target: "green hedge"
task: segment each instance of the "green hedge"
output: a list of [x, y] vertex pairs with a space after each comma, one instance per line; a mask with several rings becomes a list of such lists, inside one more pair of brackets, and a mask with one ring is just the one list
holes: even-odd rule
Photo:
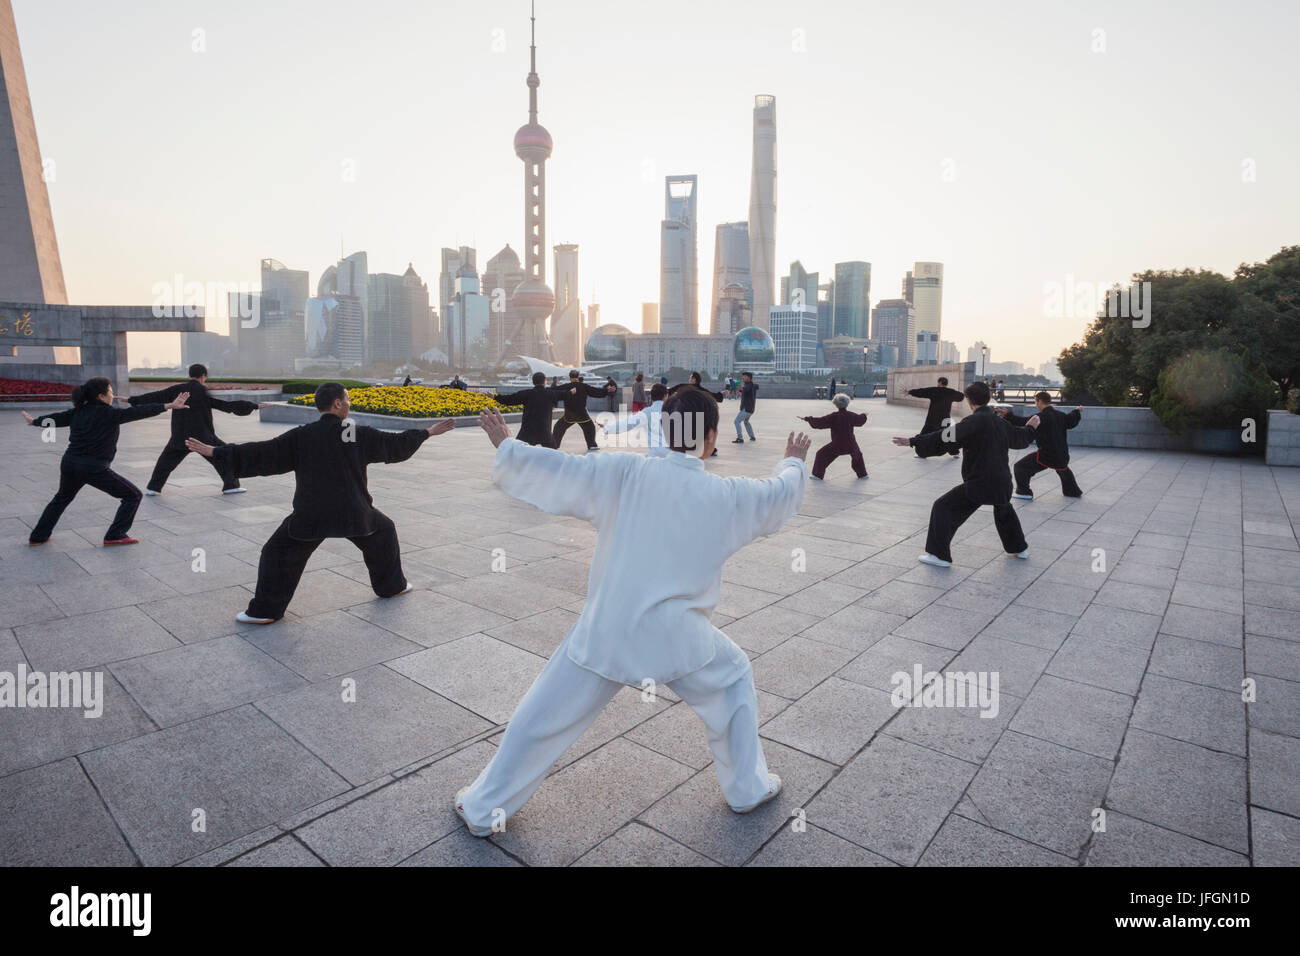
[[[312, 394], [319, 385], [329, 381], [335, 381], [350, 389], [354, 388], [369, 387], [372, 383], [358, 380], [317, 378], [318, 379], [286, 379], [269, 376], [262, 377], [209, 377], [208, 382], [216, 384], [257, 384], [280, 385], [284, 394]], [[157, 382], [172, 382], [185, 381], [184, 376], [148, 377], [132, 376], [129, 381], [142, 383]]]

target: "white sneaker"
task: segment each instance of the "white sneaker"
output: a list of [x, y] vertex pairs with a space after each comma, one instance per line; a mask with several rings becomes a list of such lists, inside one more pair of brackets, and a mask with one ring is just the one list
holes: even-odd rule
[[782, 791], [782, 782], [780, 777], [774, 773], [769, 773], [768, 777], [769, 781], [769, 788], [767, 792], [764, 796], [754, 803], [744, 807], [730, 807], [736, 814], [746, 814], [751, 812], [760, 806], [774, 799]]
[[390, 597], [394, 597], [403, 595], [411, 592], [414, 590], [413, 585], [408, 582], [404, 588], [400, 591], [395, 594], [387, 596]]
[[455, 812], [461, 818], [469, 832], [474, 836], [478, 838], [485, 838], [491, 836], [493, 831], [491, 827], [486, 827], [473, 824], [467, 818], [462, 805], [462, 795], [470, 788], [466, 787], [458, 791], [456, 795], [455, 806]]
[[1011, 496], [1013, 499], [1026, 500], [1032, 501], [1034, 497], [1032, 494], [1023, 494], [1016, 492]]
[[1028, 559], [1031, 554], [1027, 548], [1021, 552], [1014, 555], [1016, 558], [1023, 559]]
[[245, 493], [246, 489], [242, 487], [236, 487], [238, 488], [226, 489], [222, 489], [222, 494], [236, 494]]
[[236, 621], [241, 623], [263, 625], [274, 623], [276, 619], [255, 618], [249, 615], [245, 612], [241, 611], [236, 616]]
[[922, 563], [942, 568], [947, 568], [951, 567], [951, 562], [940, 559], [932, 555], [927, 552], [919, 556], [918, 560]]
[[147, 496], [160, 496], [161, 492], [150, 489], [146, 489], [144, 493]]

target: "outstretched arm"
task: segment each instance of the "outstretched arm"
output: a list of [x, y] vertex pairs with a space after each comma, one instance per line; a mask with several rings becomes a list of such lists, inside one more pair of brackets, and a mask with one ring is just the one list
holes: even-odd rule
[[21, 412], [28, 424], [37, 427], [46, 427], [51, 424], [55, 427], [69, 427], [74, 409], [70, 408], [53, 413], [47, 413], [34, 417], [25, 411]]
[[814, 429], [825, 429], [830, 427], [832, 415], [817, 417], [808, 416], [804, 418], [808, 425]]
[[294, 470], [296, 466], [296, 428], [267, 441], [223, 445], [215, 448], [192, 437], [186, 439], [186, 447], [191, 451], [215, 460], [228, 463], [238, 477], [251, 477], [283, 474]]
[[1072, 411], [1065, 416], [1067, 429], [1072, 429], [1080, 423], [1081, 417], [1082, 406], [1076, 406]]
[[363, 458], [368, 463], [396, 463], [409, 459], [429, 437], [445, 433], [456, 427], [453, 418], [436, 423], [427, 429], [416, 428], [397, 432], [388, 432], [363, 425], [356, 431]]
[[124, 400], [130, 405], [155, 404], [165, 404], [175, 399], [181, 391], [188, 391], [189, 383], [178, 383], [163, 389], [148, 393], [128, 397]]
[[500, 405], [507, 406], [522, 405], [532, 390], [529, 389], [506, 394], [495, 394], [494, 399]]
[[1025, 426], [1018, 426], [1006, 422], [1005, 427], [1008, 433], [1008, 445], [1010, 449], [1020, 450], [1026, 448], [1036, 440], [1036, 429], [1040, 422], [1039, 415], [1034, 415], [1026, 421]]
[[[945, 429], [941, 429], [909, 438], [897, 438], [893, 439], [895, 445], [909, 445], [914, 448], [918, 456], [923, 458], [940, 456], [960, 450], [960, 434], [953, 435], [959, 440], [949, 442], [944, 440], [943, 436]], [[954, 431], [958, 432], [960, 428], [960, 423]]]
[[118, 424], [122, 424], [154, 416], [166, 410], [187, 410], [188, 391], [184, 391], [177, 394], [165, 404], [139, 404], [124, 409], [111, 407], [112, 420]]
[[210, 406], [216, 410], [240, 416], [246, 416], [268, 403], [259, 403], [243, 400], [224, 400], [216, 398], [209, 392], [208, 398]]
[[616, 418], [612, 421], [598, 424], [606, 434], [617, 434], [637, 428], [649, 428], [649, 420], [647, 412], [644, 410]]
[[757, 537], [775, 533], [787, 519], [798, 511], [808, 480], [805, 459], [812, 440], [805, 434], [791, 432], [788, 437], [785, 457], [775, 468], [772, 477], [760, 479], [738, 477], [725, 479], [734, 495], [732, 513], [730, 550], [734, 551]]
[[604, 509], [616, 502], [624, 471], [637, 457], [626, 455], [598, 455], [572, 456], [557, 450], [525, 444], [510, 437], [509, 429], [499, 411], [489, 408], [480, 412], [480, 425], [497, 450], [492, 467], [492, 478], [507, 494], [549, 513], [576, 517], [598, 523]]

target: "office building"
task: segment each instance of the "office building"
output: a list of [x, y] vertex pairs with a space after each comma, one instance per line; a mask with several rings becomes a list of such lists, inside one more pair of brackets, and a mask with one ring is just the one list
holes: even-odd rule
[[917, 347], [915, 310], [902, 298], [880, 301], [872, 312], [870, 337], [878, 342], [882, 348], [889, 346], [897, 349], [897, 366], [914, 366]]
[[817, 335], [818, 319], [815, 307], [807, 306], [783, 306], [774, 306], [770, 312], [769, 331], [774, 347], [774, 367], [776, 371], [800, 372], [817, 366]]
[[[710, 310], [710, 330], [715, 334], [726, 330], [716, 325], [720, 311], [720, 304], [726, 290], [735, 284], [744, 289], [746, 301], [752, 313], [753, 297], [750, 269], [750, 246], [748, 222], [721, 223], [716, 227], [712, 295]], [[734, 309], [728, 305], [727, 313]]]
[[869, 334], [871, 271], [871, 264], [862, 261], [836, 263], [834, 270], [833, 314], [831, 331], [834, 336], [846, 336], [865, 339]]
[[775, 97], [768, 95], [755, 96], [753, 115], [751, 191], [749, 219], [751, 284], [753, 291], [753, 313], [757, 322], [765, 323], [769, 320], [771, 307], [775, 304], [776, 279], [775, 252], [777, 159], [776, 154], [776, 120]]
[[697, 187], [697, 176], [666, 176], [665, 185], [665, 217], [661, 224], [661, 256], [659, 313], [661, 331], [666, 334], [695, 334], [699, 332], [698, 313]]

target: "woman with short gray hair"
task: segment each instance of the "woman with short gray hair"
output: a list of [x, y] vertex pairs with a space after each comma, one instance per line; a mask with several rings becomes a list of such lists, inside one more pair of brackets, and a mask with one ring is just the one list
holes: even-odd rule
[[854, 429], [866, 423], [867, 414], [852, 413], [847, 410], [851, 400], [848, 394], [840, 392], [830, 400], [837, 410], [819, 418], [804, 415], [803, 419], [814, 429], [830, 429], [832, 440], [817, 452], [811, 474], [819, 480], [824, 480], [825, 471], [829, 464], [842, 455], [850, 455], [852, 468], [860, 480], [868, 477], [863, 457], [854, 435]]

